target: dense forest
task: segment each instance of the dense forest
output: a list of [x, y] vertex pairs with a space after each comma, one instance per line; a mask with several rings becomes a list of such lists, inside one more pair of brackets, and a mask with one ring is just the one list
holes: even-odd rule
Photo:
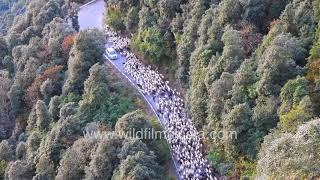
[[1, 1], [0, 2], [0, 33], [4, 34], [11, 26], [13, 22], [14, 17], [24, 12], [27, 4], [30, 1], [26, 0], [3, 0]]
[[[203, 139], [206, 157], [219, 176], [231, 179], [311, 179], [320, 177], [320, 91], [320, 0], [106, 0], [105, 22], [121, 35], [131, 37], [130, 48], [148, 64], [158, 68], [185, 96], [188, 113], [198, 130], [207, 134], [214, 132], [237, 132], [237, 138]], [[143, 140], [119, 137], [105, 138], [91, 132], [124, 132], [134, 128], [153, 128], [161, 131], [160, 123], [150, 114], [136, 91], [127, 85], [104, 61], [105, 36], [98, 30], [79, 31], [78, 16], [79, 5], [87, 1], [55, 0], [0, 0], [0, 175], [0, 179], [14, 180], [87, 179], [129, 179], [133, 180], [152, 179], [170, 179], [170, 152], [165, 140]]]
[[[32, 0], [30, 1], [1, 1], [1, 20], [6, 24], [0, 37], [0, 101], [0, 139], [0, 179], [20, 180], [29, 179], [39, 180], [60, 179], [144, 179], [153, 179], [168, 178], [160, 175], [167, 171], [170, 154], [165, 140], [150, 141], [118, 137], [110, 138], [99, 136], [91, 132], [122, 131], [131, 128], [149, 128], [161, 129], [159, 123], [145, 111], [138, 109], [144, 109], [144, 105], [137, 93], [120, 80], [112, 69], [104, 64], [104, 34], [97, 30], [89, 30], [78, 32], [77, 13], [79, 5], [74, 2], [59, 0]], [[18, 6], [23, 9], [18, 12]]]
[[107, 0], [106, 22], [115, 30], [132, 36], [131, 48], [138, 54], [142, 55], [147, 63], [155, 64], [168, 74], [172, 74], [179, 83], [186, 96], [188, 104], [188, 110], [193, 121], [199, 131], [210, 132], [224, 132], [237, 131], [237, 139], [223, 138], [218, 140], [204, 139], [206, 147], [207, 158], [212, 162], [214, 168], [223, 176], [238, 178], [248, 177], [281, 179], [291, 177], [306, 178], [319, 177], [320, 120], [318, 118], [320, 108], [319, 95], [320, 60], [319, 34], [320, 0], [174, 0]]

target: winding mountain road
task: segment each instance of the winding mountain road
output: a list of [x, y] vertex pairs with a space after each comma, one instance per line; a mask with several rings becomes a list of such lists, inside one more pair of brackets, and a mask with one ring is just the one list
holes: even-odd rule
[[[96, 28], [101, 30], [104, 31], [104, 22], [105, 4], [104, 0], [94, 0], [80, 7], [80, 10], [78, 14], [80, 29], [80, 30], [91, 29]], [[152, 96], [144, 94], [137, 85], [133, 77], [132, 77], [124, 71], [124, 63], [127, 59], [119, 54], [118, 55], [119, 59], [115, 60], [109, 60], [106, 56], [106, 63], [110, 64], [122, 74], [131, 84], [133, 86], [136, 88], [147, 103], [151, 109], [157, 117], [162, 126], [165, 130], [165, 125], [166, 120], [159, 116], [158, 115], [156, 111], [157, 107], [156, 104], [157, 99], [154, 99]], [[176, 177], [180, 180], [181, 179], [179, 173], [179, 166], [175, 158], [171, 154], [175, 170]], [[111, 43], [106, 43], [105, 48], [110, 47]]]
[[[105, 4], [104, 0], [94, 0], [80, 7], [80, 11], [78, 13], [78, 19], [80, 27], [80, 30], [92, 29], [95, 28], [99, 29], [103, 31], [104, 29], [104, 20]], [[125, 57], [124, 57], [119, 54], [118, 55], [119, 59], [115, 60], [109, 60], [105, 55], [107, 63], [109, 63], [121, 73], [131, 84], [133, 86], [138, 90], [141, 96], [142, 96], [156, 116], [163, 127], [164, 127], [164, 119], [160, 118], [156, 112], [156, 105], [152, 97], [153, 96], [144, 95], [131, 76], [127, 74], [125, 74], [123, 64], [126, 60]], [[177, 162], [175, 161], [173, 157], [172, 158], [174, 167], [175, 175], [179, 180], [181, 179], [178, 172]], [[107, 43], [105, 46], [106, 48], [110, 46], [111, 45]]]

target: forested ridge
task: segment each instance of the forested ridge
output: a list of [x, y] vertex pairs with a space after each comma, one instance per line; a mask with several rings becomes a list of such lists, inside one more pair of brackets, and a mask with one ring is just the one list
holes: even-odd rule
[[14, 17], [24, 12], [27, 4], [28, 4], [29, 1], [27, 0], [4, 0], [0, 2], [0, 32], [1, 34], [5, 34], [6, 32], [12, 24], [13, 22]]
[[[315, 0], [106, 0], [105, 22], [121, 35], [131, 37], [131, 50], [165, 74], [185, 96], [188, 113], [197, 129], [207, 135], [213, 132], [237, 132], [237, 138], [212, 139], [207, 136], [203, 140], [206, 156], [219, 176], [231, 179], [311, 179], [320, 177], [320, 100], [320, 34], [320, 0]], [[125, 132], [133, 128], [148, 128], [161, 129], [157, 120], [147, 114], [142, 101], [135, 91], [115, 75], [113, 70], [104, 64], [105, 35], [97, 30], [79, 31], [77, 12], [82, 1], [60, 0], [2, 0], [0, 6], [0, 179], [32, 179], [36, 180], [63, 179], [170, 179], [169, 170], [170, 153], [165, 140], [142, 140], [117, 137], [111, 139], [94, 136], [92, 132]]]
[[7, 23], [5, 30], [0, 37], [0, 94], [1, 98], [0, 109], [0, 179], [20, 180], [25, 179], [37, 179], [41, 180], [56, 179], [153, 179], [163, 179], [170, 178], [167, 172], [170, 154], [165, 141], [160, 139], [153, 141], [134, 139], [117, 136], [110, 138], [106, 136], [98, 136], [96, 132], [118, 132], [133, 128], [153, 128], [161, 131], [160, 126], [156, 120], [144, 112], [144, 104], [137, 93], [116, 76], [114, 70], [104, 64], [105, 38], [103, 33], [95, 29], [78, 32], [79, 28], [77, 12], [80, 6], [77, 2], [60, 0], [32, 0], [30, 1], [4, 1], [7, 12], [14, 11], [11, 3], [27, 3], [23, 12], [14, 15], [14, 19], [4, 19]]
[[319, 0], [280, 0], [276, 1], [268, 0], [179, 0], [175, 1], [167, 0], [125, 0], [121, 1], [107, 0], [106, 22], [115, 30], [132, 36], [131, 49], [143, 56], [145, 61], [156, 65], [165, 72], [175, 75], [186, 95], [187, 104], [190, 115], [199, 131], [210, 132], [226, 132], [237, 131], [237, 139], [228, 138], [216, 140], [204, 139], [208, 159], [212, 161], [214, 168], [222, 175], [235, 178], [251, 177], [264, 178], [287, 178], [291, 177], [308, 178], [319, 176], [319, 154], [316, 149], [319, 149], [319, 95], [318, 87], [319, 71], [319, 4]]

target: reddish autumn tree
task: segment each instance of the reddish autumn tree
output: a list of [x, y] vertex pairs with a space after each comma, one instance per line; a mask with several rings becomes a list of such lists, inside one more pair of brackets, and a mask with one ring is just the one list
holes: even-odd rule
[[73, 34], [71, 35], [65, 36], [65, 37], [62, 44], [62, 48], [63, 50], [66, 54], [69, 53], [69, 52], [71, 48], [74, 43], [75, 39], [75, 34]]
[[33, 104], [42, 97], [40, 90], [41, 85], [48, 79], [50, 79], [53, 83], [53, 94], [59, 94], [61, 90], [61, 82], [60, 84], [61, 78], [60, 73], [62, 72], [63, 68], [63, 66], [59, 65], [61, 66], [56, 66], [50, 67], [42, 74], [37, 76], [31, 85], [27, 88], [27, 92], [26, 99], [29, 105]]
[[240, 34], [242, 41], [242, 45], [244, 50], [247, 57], [251, 55], [251, 54], [258, 46], [262, 39], [262, 35], [261, 34], [256, 32], [255, 28], [253, 25], [246, 23], [242, 23], [244, 24], [240, 24]]
[[306, 77], [309, 81], [313, 82], [320, 77], [320, 59], [318, 60], [316, 60], [311, 63], [310, 64], [308, 68], [308, 72]]
[[38, 58], [43, 60], [43, 64], [44, 63], [49, 61], [49, 55], [50, 55], [48, 46], [49, 45], [46, 44], [42, 45], [37, 53]]
[[284, 21], [280, 19], [275, 19], [277, 20], [273, 20], [272, 23], [271, 21], [268, 29], [270, 30], [274, 28], [274, 27], [282, 24], [286, 24], [285, 23]]

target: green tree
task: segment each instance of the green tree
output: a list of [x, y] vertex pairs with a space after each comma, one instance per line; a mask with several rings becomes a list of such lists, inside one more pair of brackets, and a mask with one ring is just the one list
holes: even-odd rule
[[311, 110], [312, 110], [312, 103], [309, 97], [307, 95], [299, 104], [294, 106], [290, 111], [280, 116], [280, 128], [285, 131], [290, 132], [294, 132], [299, 125], [310, 120], [314, 116]]
[[319, 175], [318, 166], [320, 158], [319, 151], [320, 146], [319, 143], [320, 138], [319, 129], [319, 119], [316, 119], [299, 126], [296, 133], [279, 133], [275, 132], [265, 137], [264, 143], [263, 143], [258, 157], [257, 168], [257, 177], [262, 178], [286, 178], [290, 177], [301, 178], [314, 178]]
[[51, 117], [51, 116], [48, 111], [47, 107], [43, 101], [39, 100], [38, 100], [35, 106], [35, 112], [37, 120], [36, 123], [37, 127], [39, 131], [47, 131], [49, 128], [50, 123], [52, 122]]
[[310, 95], [309, 82], [303, 77], [298, 76], [296, 79], [290, 80], [285, 84], [281, 91], [280, 98], [282, 103], [279, 109], [280, 121], [280, 128], [285, 131], [290, 132], [295, 132], [297, 127], [301, 124], [311, 119], [314, 115], [314, 106], [311, 100]]
[[13, 158], [13, 154], [14, 156], [12, 148], [8, 142], [7, 140], [3, 140], [0, 144], [0, 160], [4, 160], [8, 162], [12, 160]]
[[5, 172], [8, 165], [8, 162], [4, 161], [6, 160], [1, 160], [0, 163], [0, 178], [4, 179], [5, 176]]
[[83, 90], [83, 84], [85, 80], [89, 74], [89, 70], [92, 65], [96, 63], [102, 63], [104, 58], [103, 59], [104, 47], [104, 38], [102, 33], [97, 30], [86, 30], [80, 32], [76, 37], [74, 46], [71, 51], [70, 57], [68, 63], [68, 72], [67, 79], [64, 85], [63, 89], [63, 93], [66, 94], [73, 92], [77, 94], [81, 94]]
[[37, 131], [32, 131], [29, 136], [26, 142], [27, 149], [26, 156], [27, 154], [27, 159], [33, 159], [37, 153], [40, 146], [41, 141], [42, 137], [41, 133], [40, 133]]
[[183, 29], [183, 33], [180, 41], [177, 47], [177, 53], [179, 69], [177, 71], [177, 75], [182, 85], [187, 85], [189, 81], [190, 62], [190, 58], [192, 53], [195, 49], [195, 44], [198, 34], [197, 35], [198, 28], [198, 24], [201, 20], [202, 15], [204, 14], [206, 9], [208, 9], [209, 6], [207, 1], [203, 0], [195, 0], [197, 1], [193, 1], [190, 5], [192, 9], [190, 13], [191, 18], [185, 23], [186, 25]]
[[2, 61], [4, 60], [2, 60], [7, 54], [8, 56], [8, 49], [7, 44], [5, 40], [1, 35], [0, 37], [0, 58], [1, 62], [0, 65], [3, 65]]
[[8, 91], [8, 96], [10, 100], [11, 106], [11, 108], [16, 115], [22, 114], [24, 110], [23, 107], [23, 90], [18, 85], [14, 84], [11, 87], [9, 93]]
[[15, 155], [16, 153], [16, 158], [22, 160], [20, 159], [24, 159], [26, 158], [27, 144], [24, 142], [19, 142], [18, 146], [17, 144]]
[[115, 7], [108, 7], [106, 15], [106, 20], [107, 24], [111, 27], [116, 31], [121, 31], [125, 30], [124, 19], [123, 13], [119, 8]]
[[257, 141], [262, 141], [263, 137], [268, 133], [268, 131], [276, 126], [279, 120], [277, 113], [278, 104], [280, 103], [278, 99], [274, 96], [267, 96], [269, 97], [263, 96], [259, 96], [256, 100], [256, 105], [253, 109], [253, 118], [256, 130], [257, 130], [257, 134], [256, 135]]
[[270, 46], [266, 49], [262, 55], [261, 59], [259, 61], [257, 70], [260, 76], [260, 80], [258, 84], [257, 90], [259, 94], [268, 95], [275, 94], [279, 94], [282, 86], [284, 85], [287, 80], [295, 78], [297, 75], [301, 74], [302, 71], [299, 65], [304, 63], [306, 55], [306, 51], [301, 41], [294, 37], [289, 34], [280, 34], [271, 42]]
[[3, 67], [9, 71], [10, 77], [12, 77], [14, 73], [15, 69], [14, 70], [14, 65], [13, 60], [11, 56], [5, 56], [2, 61], [2, 63]]
[[129, 155], [126, 159], [122, 161], [119, 167], [119, 176], [115, 176], [119, 179], [130, 179], [134, 180], [145, 179], [160, 179], [161, 172], [161, 168], [154, 159], [157, 158], [153, 155], [147, 155], [143, 152], [139, 151], [134, 155]]
[[59, 113], [60, 109], [59, 107], [61, 102], [60, 103], [60, 98], [59, 96], [55, 96], [53, 97], [52, 97], [49, 103], [49, 108], [48, 110], [51, 115], [52, 115], [53, 121], [57, 121], [59, 117]]
[[[61, 159], [63, 151], [71, 146], [75, 139], [77, 139], [81, 134], [82, 133], [78, 115], [71, 115], [69, 116], [60, 118], [59, 120], [52, 128], [42, 140], [40, 145], [39, 150], [36, 155], [36, 159], [40, 160], [40, 157], [47, 158], [51, 160], [55, 168], [58, 166], [59, 162]], [[37, 165], [40, 162], [36, 162]]]
[[14, 161], [10, 162], [6, 170], [5, 177], [5, 179], [20, 179], [24, 180], [28, 179], [32, 179], [32, 178], [34, 175], [34, 165], [31, 163], [26, 161], [16, 160], [18, 161]]
[[131, 46], [136, 49], [140, 52], [147, 58], [154, 62], [160, 62], [161, 58], [164, 58], [165, 54], [165, 50], [164, 45], [163, 38], [159, 30], [154, 28], [149, 28], [144, 30], [138, 34], [136, 34], [133, 38]]
[[219, 21], [223, 24], [230, 23], [234, 23], [240, 18], [239, 14], [240, 16], [242, 13], [242, 8], [240, 2], [240, 0], [223, 0], [221, 4], [219, 5], [221, 6], [219, 10], [220, 11], [219, 16]]
[[69, 8], [69, 13], [68, 15], [71, 20], [72, 24], [72, 27], [77, 31], [79, 31], [80, 27], [78, 20], [78, 14], [79, 8], [77, 4], [72, 3], [71, 8]]
[[41, 155], [39, 159], [37, 164], [36, 165], [36, 175], [32, 178], [37, 180], [46, 179], [54, 179], [56, 171], [55, 173], [55, 169], [54, 164], [52, 161], [47, 155]]
[[229, 73], [222, 73], [221, 78], [213, 83], [212, 84], [209, 90], [208, 109], [208, 117], [207, 121], [208, 123], [212, 123], [214, 126], [213, 130], [219, 132], [221, 127], [221, 117], [224, 111], [225, 101], [228, 97], [228, 91], [232, 90], [233, 80], [233, 75]]
[[139, 12], [139, 21], [138, 25], [139, 29], [139, 32], [141, 32], [156, 25], [157, 18], [157, 14], [150, 8], [145, 6], [142, 6], [141, 10]]
[[8, 133], [13, 130], [14, 126], [14, 123], [10, 117], [10, 114], [12, 111], [10, 104], [10, 100], [8, 96], [8, 93], [11, 87], [12, 81], [8, 76], [4, 75], [1, 77], [0, 78], [0, 120], [1, 118], [0, 128], [2, 129], [0, 133], [0, 140], [7, 138], [7, 135], [11, 133]]
[[118, 155], [118, 156], [121, 161], [126, 159], [128, 157], [126, 156], [137, 154], [135, 153], [142, 152], [147, 153], [149, 154], [150, 152], [146, 144], [141, 141], [141, 140], [133, 138], [128, 138], [130, 139], [125, 139], [122, 146], [121, 150]]
[[241, 2], [243, 2], [243, 7], [244, 11], [243, 15], [243, 19], [252, 23], [256, 26], [263, 32], [267, 31], [268, 23], [272, 20], [278, 18], [281, 13], [289, 1], [287, 0], [272, 1], [256, 0], [246, 0]]
[[111, 179], [112, 175], [113, 175], [113, 171], [117, 166], [119, 164], [119, 160], [117, 156], [118, 153], [122, 144], [121, 140], [117, 138], [113, 139], [104, 139], [99, 142], [97, 146], [97, 149], [92, 153], [91, 158], [92, 159], [88, 167], [86, 167], [86, 179], [91, 180], [91, 179], [95, 180], [104, 179]]
[[310, 43], [313, 39], [313, 34], [315, 30], [316, 26], [316, 18], [315, 20], [316, 15], [315, 8], [314, 9], [316, 1], [315, 0], [311, 1], [306, 0], [302, 1], [298, 0], [294, 0], [289, 3], [286, 7], [281, 16], [281, 19], [287, 23], [289, 32], [294, 35], [299, 36], [300, 36], [302, 40], [309, 41], [308, 43]]
[[[137, 110], [137, 111], [132, 112], [125, 115], [118, 120], [115, 126], [115, 130], [118, 132], [121, 132], [126, 134], [129, 133], [133, 136], [135, 136], [135, 132], [143, 130], [143, 131], [147, 130], [151, 130], [152, 126], [151, 125], [147, 119], [146, 114], [145, 116], [141, 110]], [[140, 138], [145, 139], [148, 137], [133, 137], [136, 138]]]
[[102, 122], [108, 124], [111, 128], [116, 124], [117, 119], [126, 113], [131, 110], [132, 106], [128, 99], [120, 96], [117, 92], [112, 92], [111, 90], [110, 83], [107, 78], [108, 74], [105, 67], [97, 64], [90, 69], [90, 74], [89, 78], [85, 82], [85, 91], [83, 95], [83, 100], [79, 104], [79, 110], [81, 121], [82, 123], [95, 122]]
[[75, 180], [79, 179], [83, 179], [85, 176], [85, 166], [89, 165], [90, 161], [90, 156], [92, 152], [92, 151], [97, 143], [97, 140], [96, 140], [92, 138], [81, 138], [74, 143], [73, 146], [68, 149], [67, 150], [63, 156], [63, 157], [60, 162], [60, 165], [58, 169], [58, 173], [55, 179], [59, 180], [66, 179]]
[[53, 92], [54, 89], [53, 84], [51, 79], [46, 79], [48, 80], [44, 81], [40, 87], [40, 91], [43, 96], [44, 100], [46, 103], [47, 105], [49, 101], [51, 96], [52, 96]]
[[78, 106], [77, 104], [73, 102], [70, 102], [65, 104], [60, 108], [59, 115], [60, 119], [64, 119], [72, 115], [75, 115], [78, 111]]
[[[125, 115], [118, 120], [115, 126], [115, 130], [119, 133], [128, 136], [127, 138], [139, 138], [142, 142], [146, 144], [149, 149], [154, 152], [156, 156], [159, 163], [163, 164], [167, 162], [169, 158], [169, 148], [165, 140], [159, 138], [164, 138], [158, 136], [154, 138], [150, 137], [148, 133], [154, 131], [154, 132], [158, 131], [158, 132], [162, 131], [161, 126], [156, 119], [149, 120], [149, 118], [140, 110], [135, 111]], [[130, 149], [131, 145], [137, 146], [142, 143], [136, 143], [136, 141], [125, 141], [123, 147], [122, 152], [130, 151], [124, 149]], [[124, 156], [123, 154], [120, 156], [125, 157], [127, 154], [127, 152]], [[138, 147], [145, 147], [142, 145]]]
[[[249, 159], [253, 160], [256, 154], [256, 143], [254, 142], [254, 138], [251, 137], [253, 133], [253, 128], [254, 124], [251, 117], [252, 115], [252, 111], [248, 104], [239, 104], [232, 109], [223, 119], [222, 123], [224, 131], [228, 133], [227, 137], [223, 138], [223, 143], [227, 156], [233, 158], [237, 158], [241, 156], [245, 156]], [[236, 137], [233, 137], [233, 132], [236, 132]]]
[[128, 10], [127, 15], [124, 21], [126, 28], [126, 30], [129, 32], [134, 33], [136, 32], [138, 28], [139, 18], [139, 9], [136, 7], [132, 7]]

